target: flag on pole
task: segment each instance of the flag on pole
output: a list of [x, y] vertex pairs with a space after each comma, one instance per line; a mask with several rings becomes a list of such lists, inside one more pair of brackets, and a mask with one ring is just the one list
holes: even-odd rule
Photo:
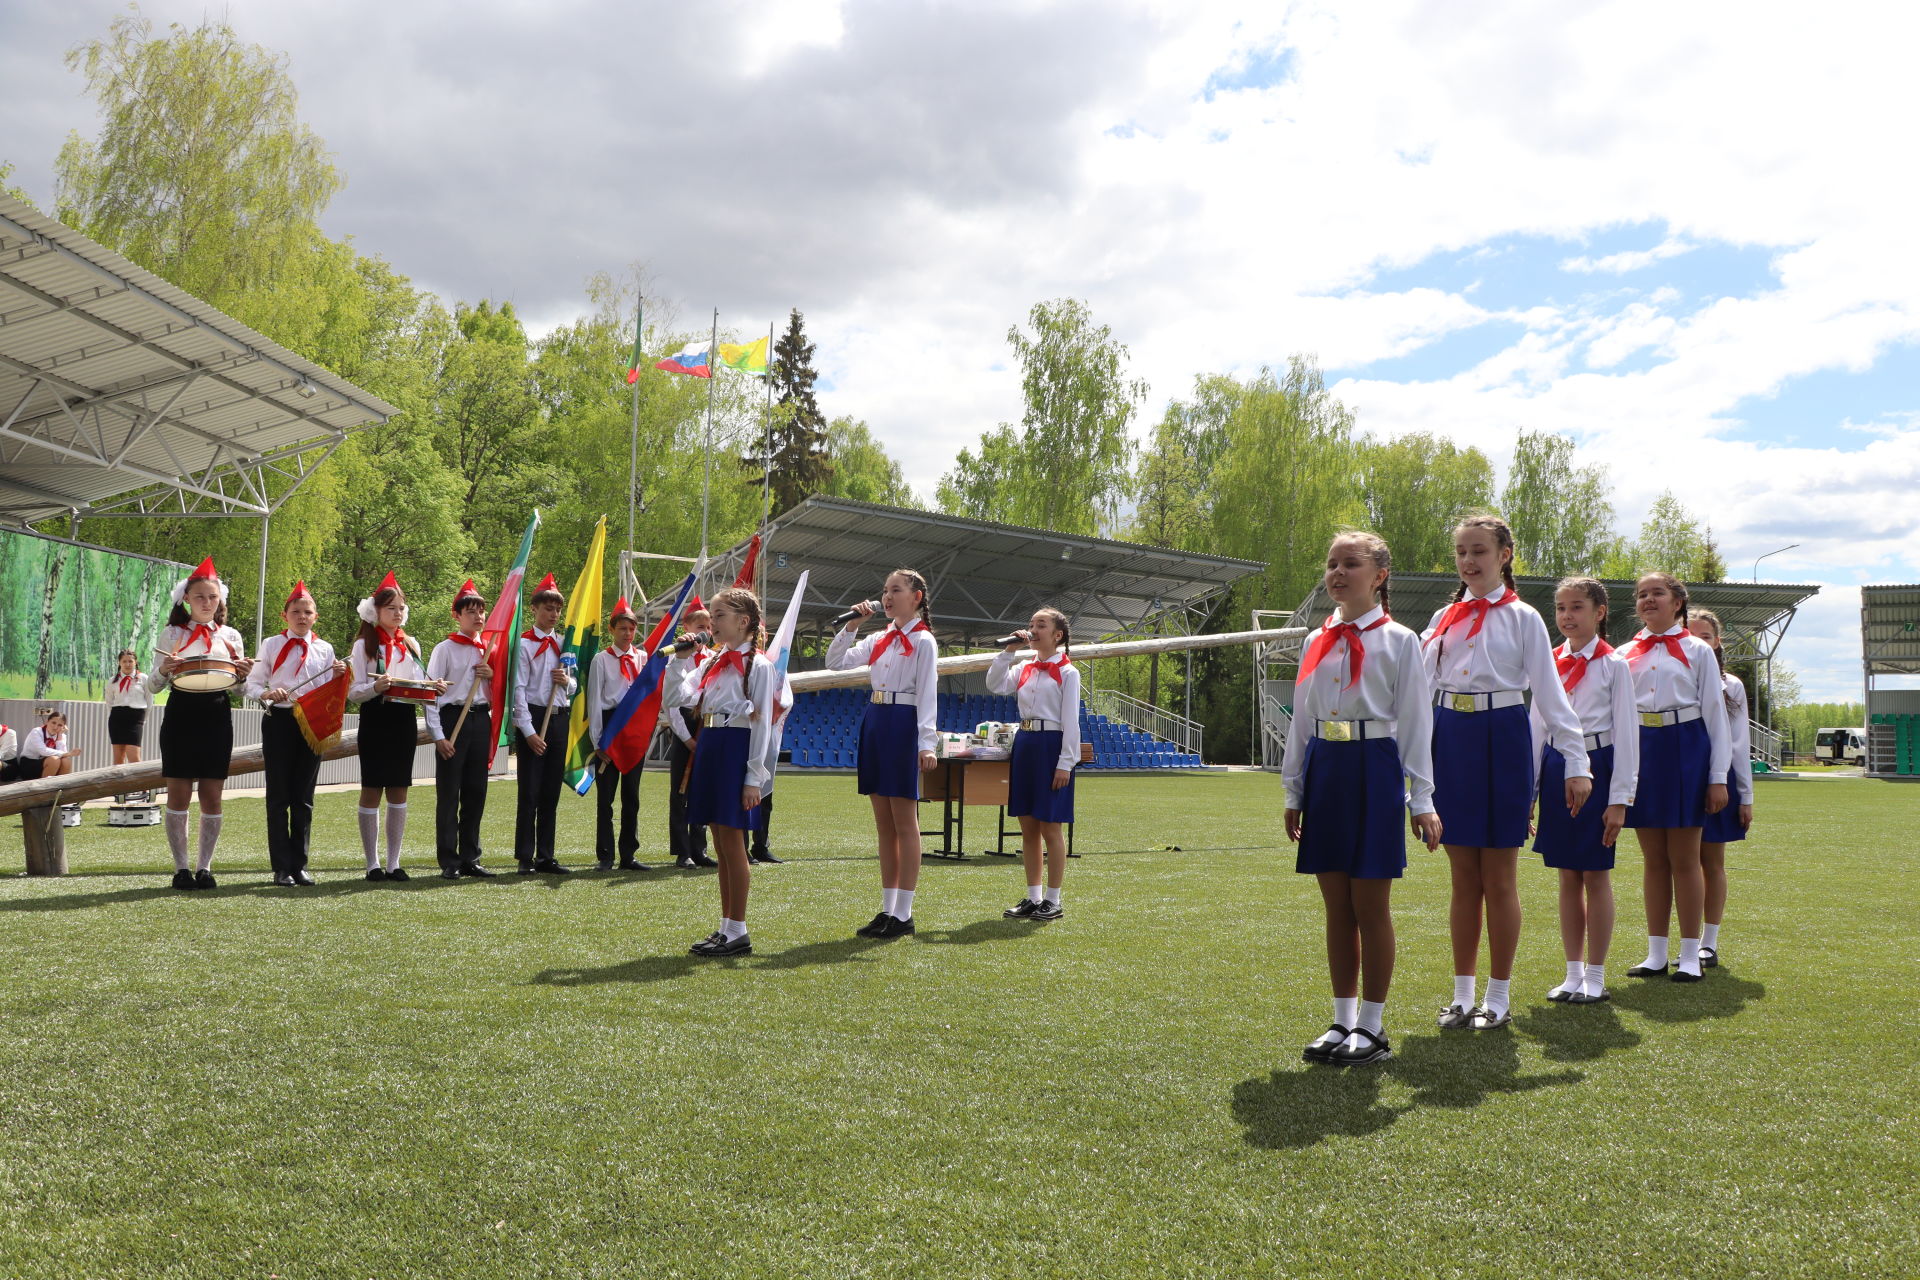
[[654, 367], [661, 370], [701, 378], [711, 378], [711, 353], [708, 344], [689, 343], [679, 351], [657, 362]]
[[348, 673], [342, 672], [339, 676], [299, 696], [293, 707], [294, 718], [310, 749], [317, 755], [323, 754], [338, 744], [343, 729], [349, 679]]
[[724, 366], [752, 374], [766, 374], [768, 366], [768, 338], [762, 337], [746, 344], [719, 344], [719, 362]]
[[756, 564], [761, 544], [761, 535], [755, 534], [752, 538], [743, 564], [732, 585], [736, 588], [752, 589]]
[[693, 588], [699, 567], [680, 584], [673, 605], [648, 636], [642, 647], [646, 656], [640, 673], [620, 701], [608, 714], [603, 724], [604, 747], [615, 768], [624, 774], [642, 761], [655, 730], [661, 706], [662, 684], [671, 646], [669, 642]]
[[639, 378], [643, 359], [642, 340], [644, 331], [643, 322], [643, 302], [637, 302], [636, 307], [636, 330], [634, 343], [626, 375], [626, 384], [633, 385]]
[[779, 721], [793, 705], [793, 692], [787, 676], [796, 624], [810, 576], [809, 570], [801, 572], [788, 608], [779, 625], [767, 653], [775, 669], [776, 707], [774, 715], [776, 730], [771, 750], [776, 758], [779, 747]]
[[515, 641], [521, 625], [521, 591], [534, 534], [541, 520], [536, 509], [532, 514], [516, 556], [505, 577], [497, 597], [482, 630], [482, 646], [485, 659], [493, 673], [490, 683], [488, 712], [492, 722], [492, 735], [489, 756], [490, 767], [504, 738], [513, 669], [517, 663], [519, 646]]
[[572, 703], [566, 732], [563, 777], [567, 785], [584, 796], [593, 782], [592, 759], [595, 747], [591, 735], [589, 699], [586, 681], [592, 660], [600, 647], [606, 532], [606, 519], [604, 514], [597, 523], [582, 572], [568, 603], [560, 660], [575, 670], [581, 686]]

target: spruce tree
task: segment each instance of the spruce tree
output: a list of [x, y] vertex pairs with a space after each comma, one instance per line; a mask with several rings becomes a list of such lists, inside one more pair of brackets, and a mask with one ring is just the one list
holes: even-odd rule
[[815, 347], [804, 335], [802, 313], [796, 308], [791, 311], [789, 325], [774, 346], [769, 372], [776, 395], [771, 432], [770, 458], [757, 454], [741, 461], [754, 472], [751, 484], [760, 485], [767, 470], [771, 471], [772, 516], [779, 515], [826, 488], [832, 476], [828, 425], [816, 402], [813, 387], [818, 375], [811, 363]]

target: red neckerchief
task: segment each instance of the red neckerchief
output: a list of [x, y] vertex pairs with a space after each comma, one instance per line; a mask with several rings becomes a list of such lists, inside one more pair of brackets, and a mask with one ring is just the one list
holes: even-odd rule
[[739, 671], [744, 684], [747, 677], [747, 661], [741, 651], [730, 647], [720, 653], [711, 666], [707, 668], [701, 679], [699, 687], [704, 692], [721, 674], [730, 669]]
[[406, 634], [403, 629], [390, 634], [383, 628], [376, 628], [379, 639], [382, 659], [389, 675], [400, 660], [408, 656], [409, 652], [406, 642]]
[[1029, 679], [1037, 672], [1043, 672], [1053, 678], [1056, 684], [1062, 683], [1060, 668], [1071, 665], [1070, 655], [1063, 654], [1053, 662], [1030, 661], [1023, 670], [1017, 688], [1023, 688]]
[[215, 629], [204, 624], [196, 624], [193, 628], [184, 642], [175, 650], [173, 656], [178, 657], [196, 642], [204, 639], [206, 646], [207, 654], [211, 654], [216, 633]]
[[616, 652], [613, 648], [609, 647], [606, 652], [618, 659], [621, 680], [630, 682], [638, 678], [639, 672], [639, 667], [634, 661], [632, 648], [625, 652]]
[[561, 653], [560, 647], [554, 635], [539, 636], [535, 630], [530, 629], [522, 634], [522, 639], [535, 641], [535, 649], [531, 659], [537, 662], [541, 655], [550, 650], [557, 656]]
[[1470, 640], [1479, 634], [1483, 627], [1488, 612], [1494, 608], [1503, 607], [1517, 599], [1517, 594], [1503, 586], [1503, 594], [1498, 598], [1464, 599], [1450, 603], [1426, 642], [1430, 644], [1435, 639], [1442, 638], [1455, 624], [1470, 616], [1474, 619], [1467, 637]]
[[[1590, 658], [1566, 652], [1567, 646], [1563, 644], [1560, 651], [1556, 653], [1556, 667], [1566, 692], [1570, 695], [1585, 677]], [[1591, 659], [1597, 660], [1613, 652], [1612, 648], [1604, 638], [1598, 638]]]
[[903, 629], [890, 625], [872, 651], [869, 660], [869, 665], [875, 665], [888, 650], [889, 645], [896, 641], [904, 653], [910, 654], [915, 650], [911, 635], [932, 629], [923, 621], [919, 621], [911, 628]]
[[710, 655], [709, 652], [703, 649], [695, 649], [693, 656], [693, 665], [697, 669], [705, 663]]
[[1634, 666], [1655, 648], [1663, 647], [1689, 669], [1691, 664], [1685, 652], [1682, 634], [1654, 635], [1644, 628], [1626, 648], [1626, 659], [1630, 666]]
[[483, 651], [485, 647], [483, 641], [469, 636], [464, 633], [449, 633], [446, 639], [458, 645], [466, 645]]
[[[136, 677], [133, 675], [122, 675], [117, 680], [117, 687], [123, 693], [127, 691]], [[0, 726], [1, 730], [5, 726]]]
[[1391, 621], [1391, 616], [1383, 611], [1381, 617], [1363, 628], [1351, 623], [1341, 622], [1337, 613], [1329, 617], [1309, 645], [1301, 663], [1296, 683], [1304, 681], [1343, 635], [1347, 639], [1349, 659], [1349, 684], [1357, 684], [1362, 672], [1365, 652], [1362, 637], [1365, 632], [1369, 632]]
[[298, 644], [302, 652], [302, 665], [310, 649], [305, 638], [289, 636], [288, 632], [283, 630], [280, 634], [284, 642], [270, 667], [269, 676], [277, 673], [278, 669], [287, 658], [293, 645]]

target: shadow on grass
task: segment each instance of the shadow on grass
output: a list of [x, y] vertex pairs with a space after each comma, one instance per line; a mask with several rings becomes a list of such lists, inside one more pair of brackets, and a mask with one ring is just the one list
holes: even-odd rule
[[915, 935], [917, 940], [928, 943], [950, 945], [969, 945], [1034, 936], [1041, 928], [1033, 922], [996, 918], [979, 920], [956, 929], [930, 930], [919, 932]]
[[98, 908], [167, 897], [213, 901], [257, 897], [277, 898], [293, 901], [367, 892], [378, 893], [421, 892], [446, 888], [468, 882], [443, 880], [436, 872], [420, 871], [405, 882], [367, 881], [362, 877], [321, 879], [316, 885], [307, 887], [286, 887], [274, 885], [269, 879], [225, 883], [211, 890], [182, 891], [173, 889], [165, 879], [143, 887], [33, 897], [0, 902], [0, 912], [70, 911]]
[[1765, 984], [1736, 977], [1724, 967], [1708, 971], [1704, 980], [1697, 983], [1675, 983], [1668, 978], [1626, 979], [1627, 986], [1614, 988], [1616, 1004], [1657, 1022], [1677, 1023], [1737, 1015], [1745, 1010], [1748, 1004], [1765, 998]]
[[862, 959], [863, 953], [887, 945], [879, 940], [858, 937], [801, 945], [776, 953], [718, 959], [697, 957], [687, 954], [640, 957], [613, 965], [596, 968], [542, 970], [530, 980], [536, 985], [581, 986], [626, 982], [643, 984], [682, 978], [703, 967], [748, 968], [758, 971], [791, 970], [819, 964], [842, 963]]
[[[1475, 1107], [1493, 1096], [1579, 1083], [1586, 1073], [1572, 1070], [1529, 1076], [1521, 1075], [1517, 1041], [1510, 1033], [1498, 1032], [1406, 1037], [1395, 1046], [1395, 1058], [1378, 1066], [1346, 1069], [1304, 1064], [1245, 1081], [1233, 1088], [1230, 1105], [1249, 1145], [1269, 1149], [1297, 1149], [1312, 1146], [1332, 1136], [1365, 1136], [1387, 1128], [1402, 1115], [1421, 1107], [1459, 1109]], [[1381, 1093], [1388, 1079], [1412, 1091], [1403, 1105], [1382, 1102]]]
[[1539, 1043], [1548, 1060], [1558, 1062], [1575, 1062], [1596, 1060], [1611, 1050], [1632, 1048], [1642, 1042], [1643, 1036], [1622, 1024], [1613, 1001], [1600, 1004], [1577, 1006], [1551, 1002], [1515, 1018], [1512, 1025], [1521, 1034]]

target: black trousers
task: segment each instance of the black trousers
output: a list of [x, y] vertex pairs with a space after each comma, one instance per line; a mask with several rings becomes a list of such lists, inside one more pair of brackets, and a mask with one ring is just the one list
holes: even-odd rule
[[[487, 704], [474, 703], [452, 742], [453, 757], [442, 758], [435, 752], [436, 808], [436, 856], [443, 871], [478, 862], [481, 856], [480, 831], [487, 795], [488, 761], [492, 725]], [[459, 713], [449, 709], [457, 720]]]
[[[517, 764], [519, 779], [516, 824], [515, 857], [522, 864], [551, 861], [555, 856], [557, 806], [565, 768], [565, 709], [556, 706], [543, 754], [533, 753], [522, 736], [516, 734]], [[536, 732], [546, 714], [547, 707], [530, 705], [528, 709]]]
[[314, 795], [321, 760], [309, 747], [291, 710], [270, 709], [265, 713], [262, 724], [268, 841], [271, 867], [275, 875], [288, 875], [307, 868]]
[[760, 807], [763, 822], [751, 832], [750, 856], [759, 857], [769, 853], [768, 843], [774, 796], [764, 793]]
[[[704, 826], [690, 824], [687, 819], [687, 799], [681, 788], [693, 752], [675, 735], [669, 742], [669, 776], [671, 780], [669, 799], [669, 825], [670, 851], [676, 863], [682, 858], [706, 854], [707, 832]], [[682, 715], [681, 709], [675, 709], [671, 714]]]
[[610, 761], [595, 777], [594, 786], [597, 793], [596, 853], [598, 861], [609, 862], [615, 858], [616, 844], [613, 811], [617, 792], [621, 810], [617, 849], [621, 861], [633, 860], [638, 848], [637, 823], [641, 777], [644, 766], [644, 760], [625, 773], [620, 773]]

